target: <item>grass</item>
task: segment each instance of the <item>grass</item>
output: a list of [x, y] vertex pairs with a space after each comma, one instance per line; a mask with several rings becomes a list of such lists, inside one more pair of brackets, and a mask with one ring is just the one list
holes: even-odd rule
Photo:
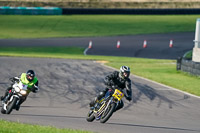
[[52, 46], [50, 47], [0, 47], [0, 52], [1, 54], [5, 54], [10, 53], [10, 54], [15, 53], [27, 55], [27, 54], [33, 55], [31, 54], [36, 55], [40, 55], [40, 53], [45, 55], [46, 54], [53, 54], [54, 56], [58, 54], [60, 55], [63, 54], [67, 54], [65, 53], [72, 55], [82, 55], [84, 50], [83, 48], [75, 47], [57, 47]]
[[3, 133], [91, 133], [93, 132], [85, 131], [69, 129], [59, 129], [54, 127], [48, 126], [43, 126], [27, 124], [17, 123], [19, 122], [11, 122], [3, 120], [0, 120], [0, 132]]
[[[195, 95], [200, 96], [200, 92], [199, 87], [200, 77], [192, 76], [186, 73], [182, 72], [176, 70], [176, 61], [174, 60], [149, 59], [139, 58], [127, 57], [123, 57], [101, 56], [96, 56], [86, 55], [88, 56], [83, 55], [84, 48], [80, 48], [70, 47], [71, 48], [63, 47], [58, 47], [60, 48], [52, 47], [39, 48], [37, 47], [18, 47], [14, 48], [10, 47], [1, 47], [0, 52], [0, 56], [13, 56], [34, 57], [40, 57], [57, 58], [76, 59], [95, 60], [99, 60], [108, 61], [107, 65], [115, 68], [119, 70], [120, 66], [125, 65], [130, 66], [131, 70], [132, 70], [132, 74], [144, 77], [158, 82], [178, 89], [188, 92]], [[70, 49], [72, 50], [74, 54], [71, 53]]]
[[0, 15], [0, 38], [34, 38], [71, 37], [75, 37], [98, 36], [108, 36], [127, 35], [146, 34], [159, 33], [182, 32], [190, 32], [195, 30], [195, 26], [196, 20], [200, 16], [198, 15], [146, 15], [148, 16], [140, 15], [77, 15], [55, 16], [25, 16], [15, 15], [17, 16], [9, 15]]

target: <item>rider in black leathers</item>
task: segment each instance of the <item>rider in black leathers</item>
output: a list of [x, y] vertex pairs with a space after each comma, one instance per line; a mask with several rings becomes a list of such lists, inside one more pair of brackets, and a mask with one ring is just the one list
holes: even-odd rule
[[[127, 66], [121, 66], [120, 71], [121, 72], [115, 71], [109, 75], [108, 74], [105, 78], [105, 84], [107, 87], [101, 92], [100, 93], [94, 100], [90, 102], [90, 107], [93, 107], [95, 104], [97, 102], [102, 98], [104, 97], [106, 93], [109, 89], [113, 89], [117, 88], [124, 89], [126, 90], [125, 97], [128, 101], [131, 101], [132, 99], [131, 81], [129, 78], [130, 72], [130, 68]], [[123, 108], [124, 104], [122, 100], [121, 100], [116, 109], [116, 111], [122, 108]]]

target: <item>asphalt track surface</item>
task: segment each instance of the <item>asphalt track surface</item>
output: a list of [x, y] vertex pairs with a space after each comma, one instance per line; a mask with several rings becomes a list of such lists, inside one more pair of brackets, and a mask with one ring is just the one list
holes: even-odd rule
[[[119, 56], [140, 57], [144, 58], [167, 59], [176, 59], [181, 56], [182, 56], [188, 51], [193, 49], [195, 36], [194, 32], [188, 32], [184, 33], [179, 33], [161, 34], [143, 35], [125, 36], [103, 37], [97, 37], [75, 38], [68, 38], [46, 39], [14, 39], [10, 40], [4, 39], [0, 39], [0, 46], [77, 46], [85, 48], [87, 48], [89, 44], [89, 41], [92, 41], [92, 48], [87, 51], [88, 56], [89, 55], [98, 55]], [[147, 42], [147, 48], [143, 48], [143, 45], [145, 39]], [[173, 48], [169, 47], [170, 40], [173, 40]], [[116, 48], [117, 44], [117, 41], [120, 41], [120, 48]]]
[[8, 120], [34, 124], [54, 126], [60, 128], [69, 128], [87, 130], [102, 133], [123, 133], [121, 132], [130, 133], [196, 133], [200, 132], [200, 98], [184, 93], [172, 88], [131, 75], [133, 95], [133, 101], [128, 102], [124, 99], [125, 104], [124, 108], [113, 114], [113, 115], [107, 123], [102, 124], [97, 121], [91, 123], [87, 122], [85, 118], [89, 108], [88, 103], [95, 97], [98, 92], [104, 88], [103, 80], [106, 75], [113, 71], [113, 69], [105, 66], [93, 61], [62, 59], [28, 58], [8, 57], [0, 57], [0, 72], [1, 70], [0, 79], [0, 95], [3, 95], [4, 91], [9, 85], [8, 79], [13, 76], [16, 76], [29, 69], [34, 69], [39, 80], [40, 92], [36, 94], [31, 93], [25, 103], [23, 103], [19, 111], [12, 110], [14, 111], [9, 115], [0, 114], [0, 118]]

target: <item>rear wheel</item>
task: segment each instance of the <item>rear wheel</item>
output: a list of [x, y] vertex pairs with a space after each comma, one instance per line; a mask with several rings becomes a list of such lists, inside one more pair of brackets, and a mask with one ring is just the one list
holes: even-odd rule
[[100, 121], [101, 123], [105, 123], [112, 115], [116, 107], [116, 103], [112, 103], [104, 112], [101, 117]]
[[95, 118], [94, 113], [91, 109], [88, 113], [86, 120], [89, 122], [92, 122]]
[[18, 99], [15, 97], [14, 97], [11, 103], [8, 104], [6, 114], [10, 114], [12, 111], [12, 110], [15, 106]]

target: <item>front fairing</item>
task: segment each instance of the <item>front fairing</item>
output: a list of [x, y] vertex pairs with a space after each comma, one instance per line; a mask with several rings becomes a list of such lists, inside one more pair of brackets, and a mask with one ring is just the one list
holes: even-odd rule
[[21, 81], [20, 82], [16, 82], [13, 86], [12, 92], [14, 92], [12, 93], [22, 97], [25, 97], [29, 94], [28, 85], [23, 84]]

